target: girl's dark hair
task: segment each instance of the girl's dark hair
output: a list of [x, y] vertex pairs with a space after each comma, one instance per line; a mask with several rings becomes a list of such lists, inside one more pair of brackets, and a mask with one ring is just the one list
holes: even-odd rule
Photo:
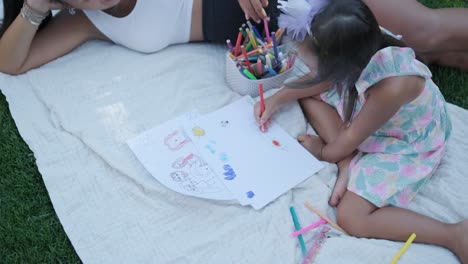
[[332, 85], [336, 85], [344, 98], [344, 103], [343, 110], [345, 122], [350, 122], [357, 96], [357, 91], [355, 87], [356, 82], [374, 54], [379, 50], [388, 46], [405, 46], [402, 42], [397, 40], [392, 37], [382, 33], [375, 17], [369, 8], [360, 0], [333, 0], [321, 11], [315, 16], [311, 24], [311, 35], [306, 38], [298, 47], [314, 53], [317, 57], [318, 62], [317, 67], [317, 75], [311, 79], [307, 79], [285, 84], [291, 88], [304, 88], [309, 87], [321, 82], [326, 81], [330, 82]]
[[[18, 0], [3, 0], [3, 9], [4, 7], [3, 21], [2, 25], [0, 27], [0, 37], [2, 37], [4, 33], [13, 22], [16, 18], [20, 12], [24, 1]], [[51, 18], [51, 14], [49, 14], [45, 20], [44, 18], [44, 20], [40, 26], [40, 28], [41, 28], [47, 24]]]

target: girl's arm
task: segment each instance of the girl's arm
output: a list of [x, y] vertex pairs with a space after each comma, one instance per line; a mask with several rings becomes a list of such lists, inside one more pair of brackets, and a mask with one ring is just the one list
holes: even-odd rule
[[265, 100], [265, 111], [262, 116], [260, 112], [260, 108], [259, 103], [256, 103], [254, 107], [254, 116], [257, 121], [261, 124], [267, 122], [274, 113], [283, 105], [290, 102], [303, 98], [317, 96], [329, 89], [330, 83], [326, 82], [322, 82], [309, 88], [297, 89], [283, 87], [277, 92]]
[[19, 14], [0, 39], [0, 72], [11, 74], [20, 74], [46, 63], [69, 52], [86, 41], [93, 38], [106, 39], [88, 19], [83, 12], [79, 11], [73, 16], [66, 11], [58, 13], [45, 28], [38, 32], [38, 26], [33, 25]]
[[281, 89], [274, 95], [278, 97], [278, 100], [281, 105], [282, 104], [289, 103], [289, 102], [298, 100], [304, 98], [317, 96], [326, 91], [330, 88], [331, 84], [328, 82], [322, 82], [308, 88], [299, 89], [291, 88], [284, 87]]
[[351, 154], [365, 140], [373, 133], [380, 128], [391, 118], [396, 114], [400, 107], [414, 100], [422, 91], [424, 87], [424, 79], [416, 76], [404, 76], [402, 77], [393, 77], [385, 79], [377, 84], [366, 92], [366, 101], [361, 110], [349, 127], [342, 129], [336, 139], [327, 145], [323, 145], [316, 149], [315, 154], [323, 160], [334, 163], [341, 160]]

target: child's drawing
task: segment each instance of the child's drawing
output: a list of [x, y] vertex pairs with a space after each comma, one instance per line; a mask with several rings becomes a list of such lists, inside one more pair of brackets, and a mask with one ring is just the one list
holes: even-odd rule
[[198, 136], [196, 137], [201, 137], [205, 135], [205, 133], [204, 129], [203, 129], [199, 127], [193, 127], [192, 129], [193, 135]]
[[223, 179], [228, 180], [232, 180], [236, 178], [237, 176], [233, 169], [230, 165], [227, 164], [223, 166], [225, 178]]
[[173, 181], [178, 182], [182, 182], [188, 179], [189, 179], [189, 177], [187, 173], [183, 171], [174, 171], [176, 172], [172, 172], [170, 175]]
[[202, 181], [196, 182], [198, 181], [191, 180], [187, 180], [180, 183], [180, 185], [186, 190], [193, 193], [208, 193], [217, 192], [221, 190], [215, 186], [214, 187], [215, 181], [210, 182]]
[[221, 126], [223, 127], [227, 127], [229, 125], [229, 121], [225, 120], [223, 121], [221, 121]]
[[164, 143], [169, 149], [174, 150], [178, 150], [180, 149], [188, 143], [191, 142], [190, 138], [187, 137], [182, 131], [176, 130], [172, 132], [172, 133], [165, 137], [164, 142]]
[[178, 158], [171, 166], [175, 169], [184, 169], [188, 170], [189, 177], [193, 177], [197, 180], [210, 180], [216, 177], [208, 165], [203, 159], [198, 156], [190, 153], [187, 157]]
[[[173, 181], [178, 182], [181, 187], [190, 192], [195, 193], [217, 192], [221, 190], [216, 187], [216, 181], [215, 176], [211, 170], [206, 162], [198, 156], [190, 153], [187, 157], [178, 159], [173, 163], [172, 167], [179, 170], [171, 173], [170, 175]], [[187, 172], [183, 171], [180, 169], [185, 169], [189, 171]]]

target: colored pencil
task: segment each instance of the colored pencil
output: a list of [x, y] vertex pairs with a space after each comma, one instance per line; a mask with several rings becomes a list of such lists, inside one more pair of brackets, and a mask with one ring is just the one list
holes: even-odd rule
[[312, 206], [309, 202], [305, 202], [304, 204], [307, 208], [315, 213], [320, 217], [328, 222], [331, 226], [340, 231], [344, 233], [345, 234], [347, 234], [340, 226], [330, 219], [324, 214], [319, 211], [319, 210]]
[[405, 252], [410, 245], [414, 240], [416, 238], [416, 234], [414, 233], [411, 234], [411, 235], [405, 243], [404, 245], [393, 259], [392, 258], [391, 264], [396, 264], [399, 259]]
[[[291, 206], [290, 209], [291, 214], [295, 228], [296, 231], [301, 229], [298, 219], [293, 206]], [[307, 252], [307, 251], [304, 240], [302, 236], [303, 235], [298, 235], [298, 237], [300, 244], [303, 256], [306, 256]]]

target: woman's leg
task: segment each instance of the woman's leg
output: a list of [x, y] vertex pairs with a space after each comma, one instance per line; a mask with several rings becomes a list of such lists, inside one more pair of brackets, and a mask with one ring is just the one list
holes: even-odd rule
[[419, 54], [425, 61], [426, 62], [432, 64], [436, 64], [444, 66], [453, 67], [461, 69], [465, 71], [468, 71], [468, 51], [466, 52], [443, 52], [435, 53]]
[[454, 8], [432, 9], [426, 7], [415, 0], [363, 0], [374, 13], [379, 23], [379, 24], [397, 34], [401, 34], [404, 40], [407, 44], [418, 52], [451, 52], [455, 51], [464, 52], [468, 52], [468, 8]]
[[398, 241], [405, 241], [412, 233], [416, 234], [415, 242], [431, 244], [448, 248], [458, 256], [463, 263], [468, 264], [468, 220], [455, 224], [447, 224], [425, 216], [416, 213], [409, 210], [390, 206], [388, 207], [378, 208], [374, 205], [360, 196], [350, 191], [346, 191], [342, 200], [338, 206], [337, 211], [337, 218], [338, 224], [350, 234], [357, 237], [384, 239]]
[[[304, 98], [299, 101], [306, 118], [321, 138], [327, 143], [332, 142], [337, 136], [341, 128], [343, 128], [343, 122], [335, 109], [326, 103], [317, 98]], [[350, 156], [339, 162], [337, 164], [339, 172], [338, 171], [337, 179], [329, 203], [332, 206], [337, 206], [339, 202], [346, 190], [348, 180], [349, 166], [352, 156]], [[308, 136], [303, 135], [298, 138], [302, 145], [308, 150]]]

